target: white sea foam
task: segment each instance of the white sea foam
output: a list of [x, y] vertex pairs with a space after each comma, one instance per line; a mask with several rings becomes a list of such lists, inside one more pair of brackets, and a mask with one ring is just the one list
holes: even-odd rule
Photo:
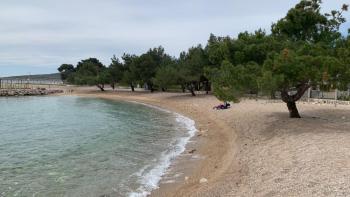
[[150, 194], [152, 190], [159, 188], [159, 183], [162, 177], [170, 166], [172, 161], [178, 156], [185, 151], [186, 145], [189, 141], [195, 134], [197, 130], [195, 126], [195, 122], [191, 119], [180, 114], [173, 112], [169, 111], [165, 109], [150, 105], [139, 103], [168, 113], [173, 113], [176, 117], [176, 121], [180, 124], [182, 128], [186, 128], [187, 132], [186, 136], [176, 139], [171, 145], [170, 150], [163, 152], [157, 164], [149, 171], [145, 172], [145, 168], [141, 169], [142, 171], [136, 174], [140, 175], [140, 180], [141, 186], [137, 190], [129, 194], [130, 197], [142, 197], [146, 196]]

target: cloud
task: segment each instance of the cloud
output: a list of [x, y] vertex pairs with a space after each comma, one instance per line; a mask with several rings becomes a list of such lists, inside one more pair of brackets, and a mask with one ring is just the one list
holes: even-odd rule
[[[0, 21], [1, 25], [0, 32], [0, 75], [25, 74], [35, 69], [37, 73], [40, 67], [44, 71], [56, 72], [56, 68], [63, 63], [70, 63], [74, 64], [83, 58], [96, 57], [108, 65], [113, 54], [120, 56], [125, 52], [139, 54], [151, 47], [162, 45], [170, 55], [176, 56], [183, 50], [200, 43], [205, 44], [210, 34], [235, 36], [240, 32], [247, 30], [252, 31], [261, 28], [268, 30], [273, 22], [282, 17], [299, 0], [287, 0], [283, 1], [269, 0], [260, 1], [254, 0], [219, 0], [215, 1], [199, 0], [179, 0], [175, 1], [153, 0], [144, 1], [140, 0], [76, 0], [72, 1], [64, 0], [57, 1], [37, 0], [16, 1], [10, 0], [2, 0], [0, 11]], [[345, 0], [325, 0], [324, 6], [326, 10], [336, 9], [341, 7]], [[349, 22], [343, 28], [344, 32], [349, 26]]]

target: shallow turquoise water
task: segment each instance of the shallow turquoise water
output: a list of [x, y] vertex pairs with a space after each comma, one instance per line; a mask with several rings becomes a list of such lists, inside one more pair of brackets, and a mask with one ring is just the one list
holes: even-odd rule
[[171, 160], [178, 154], [183, 151], [184, 143], [188, 136], [188, 122], [175, 114], [138, 104], [110, 101], [99, 99], [72, 97], [23, 97], [19, 98], [0, 98], [0, 196], [115, 196], [144, 195], [156, 187], [160, 177]]

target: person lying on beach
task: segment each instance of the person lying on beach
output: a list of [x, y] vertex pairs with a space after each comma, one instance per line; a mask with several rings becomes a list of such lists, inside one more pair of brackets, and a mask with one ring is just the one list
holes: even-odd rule
[[217, 106], [213, 107], [213, 109], [220, 110], [222, 110], [230, 108], [230, 104], [229, 103], [225, 101], [224, 104], [221, 104]]

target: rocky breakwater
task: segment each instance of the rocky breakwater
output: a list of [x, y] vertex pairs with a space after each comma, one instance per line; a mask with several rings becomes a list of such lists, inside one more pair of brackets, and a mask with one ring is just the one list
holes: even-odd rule
[[62, 93], [65, 91], [57, 89], [52, 89], [38, 88], [36, 89], [1, 89], [0, 92], [0, 96], [35, 96], [42, 95], [57, 94]]

